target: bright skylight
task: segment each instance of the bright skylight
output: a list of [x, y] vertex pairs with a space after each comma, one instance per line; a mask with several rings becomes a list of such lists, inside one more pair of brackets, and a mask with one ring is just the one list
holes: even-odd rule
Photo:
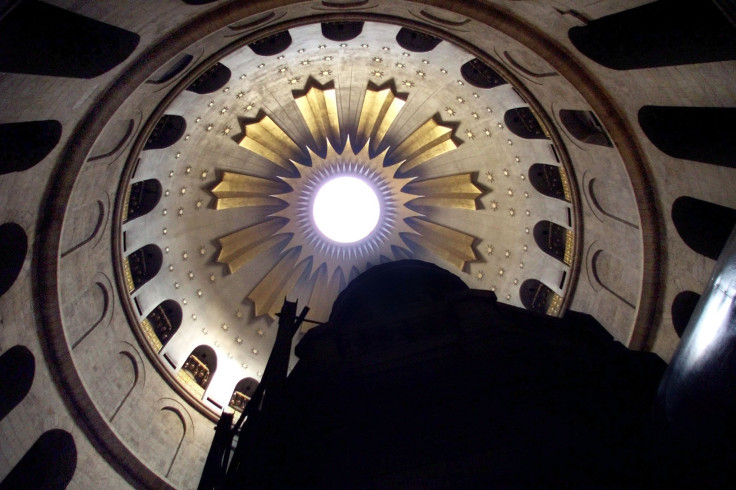
[[328, 181], [319, 189], [314, 200], [312, 211], [314, 220], [318, 229], [328, 238], [339, 243], [351, 243], [359, 241], [369, 235], [377, 225], [380, 215], [380, 207], [378, 198], [371, 186], [359, 178], [348, 176], [341, 176]]

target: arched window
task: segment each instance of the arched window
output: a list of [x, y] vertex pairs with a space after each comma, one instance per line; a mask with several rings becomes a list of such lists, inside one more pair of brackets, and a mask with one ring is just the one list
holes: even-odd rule
[[196, 395], [202, 397], [217, 368], [217, 359], [215, 351], [210, 347], [206, 345], [200, 345], [193, 350], [182, 367], [180, 375], [184, 376], [186, 380], [185, 384], [189, 386]]
[[243, 411], [248, 402], [249, 402], [259, 383], [253, 378], [244, 378], [238, 382], [234, 389], [229, 405], [232, 408], [236, 410]]
[[736, 126], [736, 108], [700, 107], [679, 107], [645, 106], [639, 110], [638, 117], [640, 126], [652, 143], [661, 151], [672, 157], [719, 165], [731, 168], [736, 167], [736, 140], [732, 131]]
[[226, 66], [218, 62], [212, 66], [195, 80], [186, 90], [199, 94], [206, 94], [214, 92], [225, 86], [231, 78], [231, 70]]
[[427, 52], [433, 50], [442, 40], [430, 35], [404, 27], [401, 28], [396, 37], [397, 43], [403, 48], [409, 51], [416, 52]]
[[183, 315], [181, 307], [176, 301], [170, 299], [161, 303], [149, 313], [143, 323], [144, 330], [149, 340], [158, 352], [173, 336], [179, 328], [182, 322]]
[[661, 0], [594, 20], [585, 25], [571, 28], [568, 34], [571, 41], [579, 51], [596, 62], [613, 69], [624, 70], [732, 60], [736, 58], [736, 44], [734, 40], [734, 28], [714, 2], [690, 2]]
[[685, 243], [695, 252], [717, 261], [717, 259], [736, 223], [736, 210], [731, 208], [712, 203], [687, 196], [683, 196], [676, 199], [672, 207], [671, 216], [678, 233]]
[[547, 137], [542, 127], [529, 107], [520, 107], [507, 110], [504, 116], [504, 120], [507, 127], [511, 132], [520, 137], [526, 139], [546, 139]]
[[157, 123], [144, 146], [143, 150], [163, 149], [171, 146], [179, 140], [183, 135], [186, 129], [186, 122], [183, 117], [176, 115], [170, 115], [166, 114]]
[[547, 286], [538, 280], [534, 279], [528, 279], [521, 284], [520, 291], [520, 299], [524, 307], [529, 310], [542, 314], [555, 315], [559, 314], [562, 298], [553, 291]]
[[572, 231], [557, 224], [544, 220], [536, 224], [533, 231], [534, 239], [537, 244], [544, 252], [567, 265], [571, 265], [573, 241]]
[[351, 40], [359, 36], [362, 31], [364, 23], [360, 20], [355, 22], [322, 22], [321, 27], [322, 33], [324, 37], [330, 40], [339, 42]]
[[533, 187], [543, 195], [562, 200], [570, 201], [569, 191], [566, 191], [566, 176], [562, 168], [554, 165], [535, 163], [529, 169], [528, 174], [529, 180]]
[[0, 421], [14, 409], [25, 397], [31, 388], [35, 372], [35, 359], [32, 353], [24, 346], [16, 345], [4, 352], [0, 357], [0, 375], [3, 381], [0, 384]]
[[133, 289], [134, 290], [139, 288], [153, 278], [160, 270], [163, 260], [163, 255], [161, 249], [157, 246], [153, 244], [149, 244], [131, 253], [127, 258]]
[[[3, 9], [2, 25], [0, 29], [0, 72], [4, 72], [89, 79], [99, 76], [123, 62], [138, 46], [140, 38], [136, 33], [39, 1], [22, 2], [10, 2], [15, 8]], [[9, 2], [2, 2], [6, 7]]]
[[0, 175], [27, 170], [43, 160], [53, 149], [59, 141], [62, 131], [62, 126], [60, 122], [55, 120], [24, 122], [0, 124]]
[[11, 222], [0, 225], [0, 296], [6, 293], [14, 283], [18, 276], [22, 268], [27, 251], [28, 246], [26, 233], [20, 225]]
[[691, 291], [682, 291], [675, 297], [671, 306], [671, 313], [673, 325], [678, 337], [681, 337], [700, 299], [701, 295]]
[[461, 74], [467, 83], [479, 88], [489, 89], [508, 83], [505, 79], [492, 68], [477, 58], [464, 63], [461, 68]]
[[162, 194], [161, 184], [156, 179], [148, 179], [148, 180], [132, 183], [125, 215], [124, 222], [127, 222], [149, 213], [158, 203]]
[[288, 30], [270, 36], [250, 44], [249, 46], [255, 54], [262, 56], [270, 56], [278, 54], [282, 52], [288, 48], [293, 41]]
[[573, 110], [566, 110], [564, 109], [559, 111], [560, 120], [568, 132], [575, 138], [582, 142], [590, 144], [609, 147], [613, 146], [608, 136], [605, 132], [602, 126], [596, 117], [591, 111]]
[[42, 434], [0, 484], [0, 490], [25, 488], [32, 489], [65, 489], [74, 475], [77, 462], [77, 451], [73, 437], [66, 431], [59, 429], [53, 429]]

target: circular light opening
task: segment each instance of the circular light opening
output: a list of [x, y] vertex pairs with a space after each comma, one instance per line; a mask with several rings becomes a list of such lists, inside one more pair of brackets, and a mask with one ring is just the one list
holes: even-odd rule
[[314, 200], [312, 211], [314, 220], [317, 227], [327, 238], [339, 243], [351, 243], [359, 241], [369, 235], [377, 225], [380, 214], [380, 207], [378, 198], [372, 187], [361, 179], [355, 177], [343, 176], [328, 181], [319, 189]]

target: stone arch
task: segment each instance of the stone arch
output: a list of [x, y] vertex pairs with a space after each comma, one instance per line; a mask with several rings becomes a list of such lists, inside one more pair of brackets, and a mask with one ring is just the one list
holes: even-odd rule
[[187, 426], [185, 418], [179, 408], [167, 405], [160, 409], [157, 415], [158, 425], [161, 428], [165, 445], [171, 452], [171, 456], [167, 458], [163, 458], [165, 462], [165, 476], [168, 477], [179, 453], [180, 453], [182, 445], [187, 433], [186, 428]]
[[149, 83], [158, 85], [164, 84], [176, 77], [185, 70], [194, 59], [193, 55], [186, 53], [182, 54], [173, 62], [159, 75], [153, 77], [146, 82]]
[[188, 464], [186, 458], [192, 454], [188, 449], [194, 442], [194, 436], [195, 430], [194, 421], [187, 406], [174, 398], [160, 398], [152, 405], [150, 414], [151, 422], [149, 448], [155, 452], [156, 456], [152, 464], [154, 471], [169, 478], [175, 479], [182, 471], [173, 469], [175, 465]]
[[272, 56], [280, 53], [286, 50], [292, 44], [292, 39], [288, 30], [286, 30], [279, 33], [274, 34], [265, 38], [250, 44], [249, 46], [255, 54], [262, 56]]
[[115, 384], [115, 391], [118, 395], [122, 393], [122, 396], [111, 414], [108, 418], [112, 423], [120, 410], [126, 402], [139, 381], [141, 368], [135, 355], [124, 349], [119, 351], [110, 368], [114, 375], [107, 378], [111, 383]]
[[718, 165], [730, 168], [736, 167], [736, 140], [733, 136], [733, 129], [736, 125], [736, 108], [708, 107], [685, 107], [643, 106], [638, 113], [639, 124], [648, 138], [658, 149], [671, 157]]
[[123, 62], [138, 46], [140, 38], [136, 33], [42, 2], [18, 2], [2, 20], [0, 31], [0, 72], [16, 73], [89, 79], [99, 76]]
[[713, 260], [717, 259], [736, 223], [736, 209], [716, 204], [687, 196], [681, 196], [674, 201], [671, 211], [671, 216], [678, 233], [684, 242], [695, 252]]
[[200, 75], [186, 90], [202, 95], [212, 93], [220, 89], [226, 85], [230, 79], [232, 74], [230, 69], [222, 63], [217, 62]]
[[171, 146], [177, 142], [183, 135], [186, 129], [186, 122], [183, 116], [166, 114], [158, 121], [145, 144], [143, 150], [148, 150], [163, 149]]
[[21, 226], [12, 222], [0, 224], [0, 297], [6, 293], [11, 287], [19, 275], [25, 261], [28, 247], [27, 235]]
[[637, 224], [628, 220], [636, 217], [631, 216], [626, 219], [620, 215], [621, 209], [616, 209], [616, 196], [611, 195], [611, 186], [605, 186], [596, 185], [597, 177], [590, 177], [590, 174], [587, 170], [583, 175], [583, 184], [584, 195], [594, 215], [601, 221], [604, 221], [598, 213], [604, 216], [610, 218], [633, 228], [640, 229]]
[[609, 147], [613, 147], [612, 143], [602, 126], [593, 112], [581, 110], [571, 110], [563, 109], [559, 111], [560, 120], [568, 133], [581, 142], [594, 145]]
[[528, 169], [528, 177], [531, 184], [537, 191], [543, 195], [557, 199], [567, 201], [571, 200], [566, 195], [562, 175], [564, 171], [561, 167], [554, 165], [539, 163], [535, 163]]
[[0, 372], [3, 380], [0, 384], [0, 422], [23, 400], [30, 390], [32, 385], [35, 373], [35, 358], [31, 352], [27, 347], [20, 345], [15, 345], [0, 355]]
[[671, 306], [671, 314], [673, 326], [678, 337], [682, 337], [683, 334], [696, 307], [701, 297], [701, 295], [692, 291], [681, 291], [674, 299]]
[[0, 124], [0, 175], [27, 170], [43, 160], [57, 145], [62, 133], [62, 126], [60, 122], [55, 120], [36, 121]]
[[365, 22], [359, 21], [345, 21], [343, 22], [325, 22], [321, 23], [321, 31], [323, 36], [328, 39], [333, 41], [340, 42], [348, 41], [356, 38], [361, 34]]
[[123, 222], [129, 222], [148, 213], [153, 210], [160, 200], [162, 195], [162, 188], [160, 182], [156, 179], [147, 179], [147, 180], [135, 182], [131, 186], [127, 205], [124, 209], [124, 216]]
[[537, 279], [528, 279], [521, 284], [519, 294], [522, 305], [527, 309], [541, 314], [558, 315], [562, 298], [549, 287]]
[[541, 220], [535, 226], [533, 232], [534, 239], [539, 248], [547, 254], [565, 264], [570, 265], [570, 259], [567, 252], [572, 240], [572, 231], [560, 225], [546, 220]]
[[[119, 153], [127, 144], [131, 139], [142, 116], [139, 112], [138, 118], [123, 119], [112, 122], [107, 125], [101, 134], [93, 149], [89, 155], [88, 162], [96, 162], [110, 158]], [[110, 164], [116, 159], [112, 157], [108, 164]]]
[[77, 347], [109, 316], [112, 302], [110, 292], [110, 283], [108, 277], [104, 276], [104, 280], [98, 280], [87, 288], [83, 294], [69, 302], [64, 308], [64, 314], [67, 326], [67, 334], [73, 350]]
[[126, 257], [129, 268], [133, 289], [136, 290], [153, 278], [160, 270], [163, 262], [163, 254], [160, 248], [156, 245], [152, 244], [148, 244], [135, 251]]
[[693, 3], [689, 2], [660, 0], [590, 21], [587, 25], [573, 27], [568, 32], [568, 36], [576, 48], [587, 57], [602, 65], [615, 70], [626, 70], [731, 60], [736, 59], [736, 46], [733, 41], [734, 28], [714, 2]]
[[622, 263], [616, 256], [605, 250], [600, 249], [592, 254], [591, 259], [590, 266], [593, 278], [601, 287], [617, 298], [626, 305], [632, 309], [636, 308], [639, 281], [631, 272], [631, 268]]
[[106, 200], [99, 199], [72, 210], [62, 231], [62, 242], [66, 248], [61, 255], [63, 258], [80, 249], [84, 246], [92, 241], [104, 230], [107, 221], [109, 206], [109, 196], [106, 195]]
[[540, 124], [532, 111], [529, 107], [524, 106], [507, 110], [504, 115], [504, 121], [508, 129], [517, 136], [526, 139], [548, 139], [545, 131]]
[[409, 51], [416, 52], [427, 52], [436, 48], [441, 41], [441, 39], [415, 30], [404, 27], [402, 27], [397, 34], [396, 39], [397, 43], [403, 48]]
[[471, 85], [479, 88], [488, 89], [503, 85], [508, 83], [499, 73], [485, 63], [476, 58], [467, 62], [461, 66], [461, 74], [464, 80]]
[[77, 449], [72, 435], [64, 430], [60, 429], [52, 429], [42, 434], [0, 484], [0, 489], [6, 490], [22, 488], [65, 489], [75, 474], [77, 462]]

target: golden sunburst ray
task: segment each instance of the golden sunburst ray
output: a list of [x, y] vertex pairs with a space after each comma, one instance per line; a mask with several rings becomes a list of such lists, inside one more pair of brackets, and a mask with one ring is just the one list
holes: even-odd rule
[[216, 210], [240, 207], [257, 207], [261, 206], [282, 207], [286, 206], [287, 202], [272, 196], [286, 193], [291, 190], [285, 182], [226, 171], [221, 174], [219, 183], [211, 191], [216, 198]]
[[368, 147], [374, 155], [383, 142], [384, 137], [404, 106], [406, 99], [398, 97], [391, 86], [380, 88], [373, 85], [369, 85], [362, 105], [357, 129], [355, 135], [353, 152], [363, 149], [370, 140]]
[[320, 85], [311, 78], [307, 83], [308, 90], [303, 93], [293, 92], [295, 101], [311, 134], [314, 141], [313, 149], [324, 155], [324, 143], [329, 142], [333, 148], [342, 148], [340, 132], [339, 115], [337, 108], [336, 92], [333, 81], [325, 85]]
[[[445, 124], [435, 115], [393, 147], [385, 141], [405, 102], [391, 86], [382, 88], [369, 85], [360, 110], [357, 128], [341, 128], [337, 108], [337, 97], [333, 84], [319, 85], [312, 80], [303, 92], [292, 92], [313, 141], [296, 141], [266, 115], [246, 126], [241, 146], [264, 157], [282, 169], [297, 169], [287, 176], [274, 175], [272, 179], [231, 172], [222, 172], [219, 183], [212, 189], [218, 210], [242, 207], [260, 209], [263, 214], [262, 222], [242, 228], [219, 239], [221, 251], [216, 261], [227, 265], [231, 274], [276, 246], [281, 251], [274, 265], [246, 296], [254, 305], [254, 316], [274, 315], [279, 300], [299, 284], [308, 291], [312, 318], [326, 321], [332, 303], [349, 279], [374, 264], [410, 257], [418, 247], [463, 271], [468, 262], [477, 260], [474, 249], [475, 237], [431, 221], [431, 207], [449, 207], [475, 211], [482, 190], [474, 183], [474, 174], [467, 173], [420, 180], [406, 174], [432, 159], [457, 148], [453, 127]], [[342, 175], [355, 176], [369, 184], [380, 201], [380, 222], [366, 238], [350, 244], [337, 243], [324, 236], [315, 226], [311, 207], [317, 192], [325, 182]], [[343, 146], [340, 134], [348, 135]]]
[[484, 193], [474, 182], [473, 174], [466, 173], [428, 179], [420, 181], [413, 181], [404, 186], [403, 192], [419, 196], [409, 201], [406, 205], [420, 212], [424, 207], [449, 207], [461, 209], [474, 210], [478, 209], [477, 199]]

